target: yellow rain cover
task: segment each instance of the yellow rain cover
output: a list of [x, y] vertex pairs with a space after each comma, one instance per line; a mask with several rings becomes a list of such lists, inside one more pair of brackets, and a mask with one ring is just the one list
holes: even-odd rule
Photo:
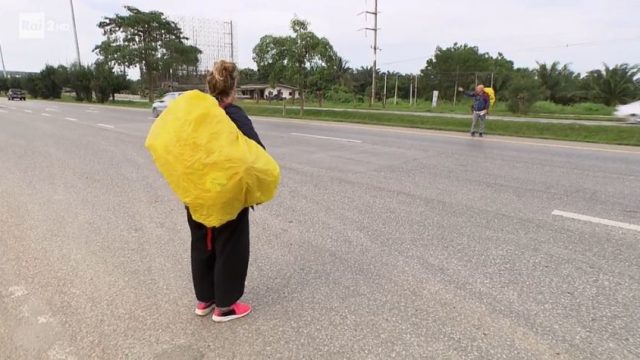
[[493, 107], [494, 107], [497, 100], [496, 96], [495, 91], [493, 88], [489, 87], [487, 88], [485, 88], [484, 91], [488, 96], [490, 100], [490, 106]]
[[238, 213], [246, 207], [267, 202], [274, 197], [279, 183], [280, 173], [278, 164], [260, 145], [243, 135], [220, 107], [216, 99], [207, 94], [194, 90], [185, 93], [172, 102], [151, 127], [145, 143], [158, 169], [180, 200], [188, 206], [194, 219], [210, 227], [217, 227], [236, 218]]

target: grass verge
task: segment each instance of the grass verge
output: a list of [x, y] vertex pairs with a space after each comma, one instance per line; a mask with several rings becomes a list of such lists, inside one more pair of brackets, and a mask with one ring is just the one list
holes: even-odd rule
[[[487, 123], [487, 134], [498, 135], [559, 140], [622, 145], [640, 146], [640, 126], [595, 126], [575, 124], [563, 124], [505, 121], [489, 121]], [[462, 132], [469, 132], [470, 120], [440, 117], [427, 117], [411, 115], [391, 114], [373, 112], [369, 113], [342, 111], [305, 110], [305, 119], [393, 126]], [[249, 115], [260, 116], [294, 118], [299, 120], [300, 116], [297, 111], [289, 109], [284, 117], [280, 108], [250, 105], [245, 103], [243, 106]]]
[[[613, 109], [603, 105], [586, 103], [569, 106], [564, 106], [542, 101], [536, 103], [533, 107], [530, 114], [522, 115], [518, 114], [514, 114], [508, 111], [505, 103], [498, 103], [491, 113], [498, 116], [521, 117], [578, 120], [612, 121], [616, 119], [612, 116]], [[430, 103], [423, 102], [416, 105], [410, 106], [406, 103], [400, 102], [396, 105], [389, 103], [385, 109], [381, 104], [377, 103], [370, 107], [368, 104], [358, 103], [346, 103], [324, 102], [323, 108], [364, 110], [377, 111], [416, 112], [426, 113], [461, 114], [469, 114], [470, 100], [460, 101], [456, 106], [449, 102], [443, 102], [436, 108], [432, 108]], [[244, 105], [265, 106], [281, 106], [281, 103], [275, 102], [270, 103], [265, 101], [257, 105], [254, 100], [246, 100], [242, 102]], [[319, 107], [317, 102], [307, 102], [307, 107], [315, 108]], [[298, 107], [287, 103], [288, 107], [294, 108]]]

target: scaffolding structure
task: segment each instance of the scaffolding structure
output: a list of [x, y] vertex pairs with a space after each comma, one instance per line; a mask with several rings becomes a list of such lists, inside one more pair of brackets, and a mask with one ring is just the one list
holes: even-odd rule
[[209, 18], [199, 17], [177, 17], [173, 19], [181, 28], [184, 36], [188, 38], [187, 43], [194, 46], [198, 47], [202, 52], [200, 56], [198, 67], [198, 72], [202, 74], [206, 73], [211, 67], [214, 62], [223, 59], [236, 62], [236, 57], [237, 51], [235, 37], [235, 26], [232, 21], [223, 21]]

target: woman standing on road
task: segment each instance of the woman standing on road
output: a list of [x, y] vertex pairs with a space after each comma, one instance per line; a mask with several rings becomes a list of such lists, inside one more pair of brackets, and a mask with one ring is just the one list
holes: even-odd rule
[[[224, 322], [248, 315], [251, 311], [251, 306], [237, 301], [243, 296], [249, 260], [250, 237], [249, 230], [249, 208], [244, 208], [235, 219], [217, 228], [210, 228], [194, 220], [187, 208], [188, 222], [192, 237], [191, 252], [192, 275], [197, 303], [195, 311], [197, 315], [205, 316], [213, 312], [212, 319], [217, 322]], [[236, 96], [236, 90], [239, 74], [237, 67], [234, 63], [222, 60], [216, 63], [207, 76], [207, 87], [210, 94], [215, 97], [226, 113], [244, 135], [264, 147], [249, 118], [239, 106], [233, 104]]]

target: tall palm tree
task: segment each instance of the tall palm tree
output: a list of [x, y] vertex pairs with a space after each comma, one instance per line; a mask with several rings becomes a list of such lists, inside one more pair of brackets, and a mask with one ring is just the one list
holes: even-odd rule
[[611, 67], [604, 63], [604, 70], [594, 70], [587, 75], [590, 82], [593, 93], [593, 97], [598, 100], [609, 106], [614, 106], [620, 104], [629, 102], [636, 99], [640, 94], [640, 89], [638, 76], [640, 75], [640, 67], [636, 65], [622, 64]]

